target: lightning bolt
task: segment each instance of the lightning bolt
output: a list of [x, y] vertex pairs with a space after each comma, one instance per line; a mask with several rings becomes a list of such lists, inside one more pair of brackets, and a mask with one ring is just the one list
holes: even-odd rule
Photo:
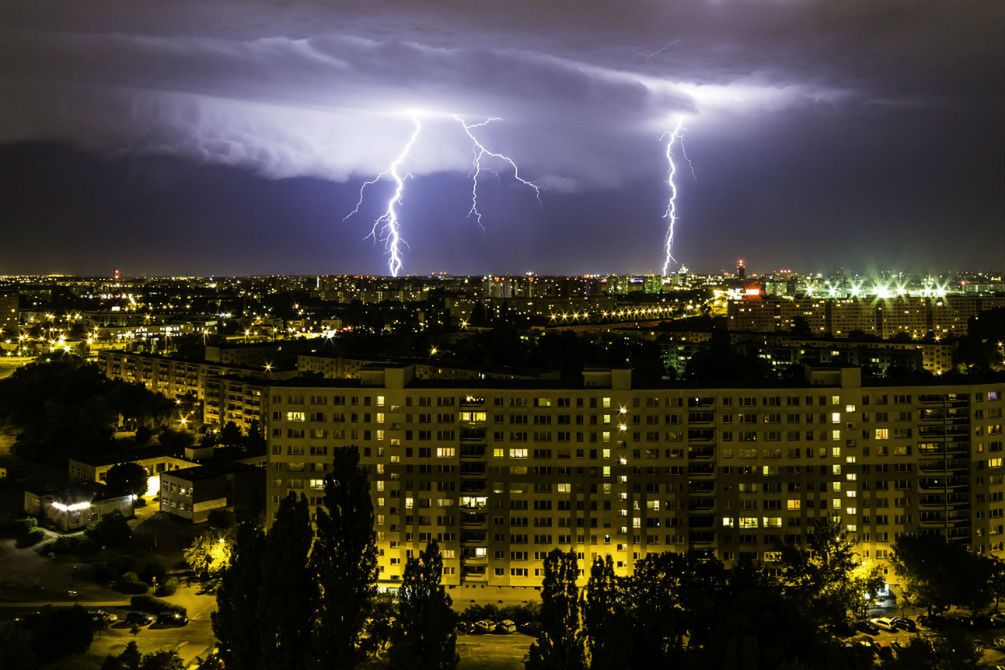
[[683, 140], [683, 121], [679, 119], [673, 131], [667, 131], [660, 138], [660, 142], [667, 138], [665, 154], [669, 169], [667, 180], [670, 190], [670, 194], [667, 206], [662, 218], [667, 219], [667, 233], [665, 241], [665, 259], [662, 271], [664, 276], [668, 275], [671, 263], [677, 263], [677, 259], [673, 255], [673, 248], [675, 228], [677, 219], [676, 202], [677, 195], [676, 174], [677, 169], [673, 156], [673, 147], [676, 140]]
[[410, 178], [409, 174], [400, 172], [401, 166], [408, 156], [422, 129], [421, 123], [417, 117], [413, 117], [414, 130], [400, 153], [388, 167], [372, 179], [363, 183], [360, 189], [357, 203], [353, 210], [343, 218], [343, 222], [357, 214], [364, 200], [366, 188], [389, 176], [394, 183], [395, 187], [382, 215], [375, 220], [368, 236], [377, 239], [379, 229], [388, 252], [388, 267], [392, 277], [397, 277], [402, 267], [401, 250], [405, 240], [401, 239], [397, 210], [397, 206], [401, 204], [404, 192], [405, 179]]
[[472, 181], [471, 204], [467, 217], [474, 217], [480, 228], [482, 215], [478, 207], [478, 179], [482, 170], [493, 172], [498, 178], [498, 174], [493, 169], [482, 166], [482, 160], [486, 158], [493, 158], [505, 163], [512, 169], [514, 180], [533, 190], [538, 201], [540, 203], [540, 189], [536, 184], [521, 177], [516, 163], [507, 155], [490, 151], [478, 140], [473, 131], [486, 126], [495, 121], [501, 120], [497, 117], [491, 117], [479, 123], [469, 124], [456, 114], [452, 117], [459, 123], [472, 143], [474, 156], [470, 173]]
[[671, 47], [682, 41], [678, 38], [668, 43], [662, 47], [652, 52], [648, 53], [644, 52], [633, 47], [628, 47], [630, 51], [636, 55], [647, 59], [651, 59], [661, 54], [666, 51]]

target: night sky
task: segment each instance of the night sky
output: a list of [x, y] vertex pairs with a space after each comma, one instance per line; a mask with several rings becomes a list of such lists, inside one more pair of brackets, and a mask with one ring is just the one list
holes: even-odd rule
[[[624, 0], [401, 2], [104, 2], [5, 0], [0, 6], [0, 273], [212, 274], [387, 272], [384, 246], [364, 238], [394, 186], [388, 180], [372, 187], [359, 215], [347, 221], [362, 182], [389, 166], [408, 139], [416, 113], [424, 127], [403, 168], [410, 173], [400, 211], [405, 273], [559, 273], [650, 272], [661, 269], [668, 186], [662, 133], [682, 119], [694, 174], [679, 168], [676, 258], [695, 271], [717, 271], [744, 257], [753, 272], [787, 267], [802, 271], [1003, 269], [1005, 258], [1005, 7], [1000, 1], [749, 0], [631, 2]], [[541, 189], [541, 203], [499, 163], [480, 180], [482, 229], [469, 217], [472, 147], [453, 114], [472, 122], [501, 117], [477, 134], [488, 149], [510, 155]]]

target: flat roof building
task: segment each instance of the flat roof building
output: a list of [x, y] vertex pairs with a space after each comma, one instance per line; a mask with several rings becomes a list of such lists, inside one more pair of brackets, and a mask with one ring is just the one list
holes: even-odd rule
[[865, 559], [885, 565], [898, 533], [939, 533], [980, 553], [1003, 554], [1002, 498], [1005, 493], [1002, 440], [1005, 382], [863, 387], [858, 368], [809, 368], [801, 385], [635, 387], [629, 370], [587, 369], [579, 385], [544, 380], [471, 383], [416, 380], [410, 366], [369, 367], [355, 380], [296, 379], [275, 383], [269, 390], [267, 518], [271, 520], [282, 497], [292, 490], [321, 505], [324, 477], [335, 449], [356, 445], [370, 474], [382, 584], [399, 582], [407, 556], [435, 537], [443, 550], [445, 585], [539, 586], [543, 557], [554, 547], [576, 550], [584, 566], [595, 556], [610, 554], [620, 575], [648, 553], [671, 550], [714, 556], [729, 564], [741, 558], [774, 563], [783, 543], [803, 541], [815, 517], [837, 517]]
[[170, 471], [160, 477], [160, 511], [197, 523], [205, 522], [213, 510], [259, 514], [264, 508], [265, 470], [238, 462], [228, 462]]

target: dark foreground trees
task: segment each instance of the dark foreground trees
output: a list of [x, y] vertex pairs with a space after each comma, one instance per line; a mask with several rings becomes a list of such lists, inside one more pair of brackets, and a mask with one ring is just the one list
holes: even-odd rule
[[419, 556], [408, 559], [398, 595], [397, 614], [391, 638], [390, 655], [390, 670], [454, 670], [459, 660], [456, 651], [456, 615], [451, 608], [451, 600], [440, 583], [443, 569], [442, 558], [437, 544], [434, 539]]
[[276, 517], [267, 535], [247, 523], [239, 526], [229, 567], [224, 571], [217, 593], [218, 610], [213, 617], [213, 628], [219, 642], [219, 662], [228, 670], [296, 670], [309, 668], [351, 670], [364, 658], [364, 627], [373, 611], [376, 575], [376, 550], [368, 478], [355, 447], [336, 451], [332, 470], [326, 478], [324, 504], [317, 514], [315, 539], [306, 498], [291, 493], [281, 501]]
[[905, 594], [912, 604], [928, 609], [930, 614], [956, 605], [976, 611], [989, 604], [1000, 595], [1001, 579], [995, 577], [1001, 567], [994, 559], [970, 553], [963, 545], [947, 542], [942, 535], [905, 535], [898, 536], [895, 543], [892, 562], [897, 573], [905, 582]]
[[[545, 563], [545, 576], [542, 586], [541, 634], [529, 652], [527, 670], [590, 667], [597, 670], [647, 670], [651, 668], [708, 668], [718, 670], [765, 670], [777, 668], [798, 668], [808, 670], [864, 670], [872, 667], [872, 651], [840, 644], [832, 631], [860, 615], [865, 590], [876, 587], [876, 575], [861, 574], [862, 568], [840, 526], [823, 520], [802, 545], [786, 548], [779, 563], [765, 565], [742, 561], [727, 570], [719, 560], [696, 553], [653, 553], [636, 560], [630, 575], [618, 578], [612, 558], [596, 559], [581, 597], [576, 588], [575, 555], [552, 551]], [[574, 604], [578, 600], [582, 609], [582, 621]]]
[[310, 560], [310, 569], [316, 580], [318, 592], [317, 615], [314, 634], [314, 650], [319, 668], [339, 670], [355, 667], [361, 656], [361, 638], [365, 621], [376, 591], [377, 563], [372, 504], [367, 473], [360, 465], [358, 448], [336, 449], [330, 474], [325, 479], [324, 507], [316, 513], [317, 539]]
[[542, 581], [540, 631], [535, 642], [531, 645], [526, 663], [527, 670], [585, 670], [586, 664], [584, 641], [580, 631], [579, 592], [576, 583], [578, 576], [578, 564], [576, 554], [555, 549], [549, 553], [544, 562], [544, 577]]

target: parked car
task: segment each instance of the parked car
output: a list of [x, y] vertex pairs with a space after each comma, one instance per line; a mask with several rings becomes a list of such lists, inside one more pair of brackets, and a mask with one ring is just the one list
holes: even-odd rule
[[996, 649], [1005, 651], [1005, 637], [1000, 637], [993, 640], [992, 645]]
[[541, 625], [539, 621], [532, 620], [524, 623], [519, 626], [519, 632], [529, 636], [535, 636], [541, 631]]
[[896, 632], [897, 628], [892, 619], [888, 617], [879, 617], [870, 619], [871, 623], [881, 630], [889, 632]]
[[498, 634], [511, 634], [517, 632], [517, 626], [513, 620], [506, 619], [499, 622], [493, 631]]
[[458, 634], [468, 634], [472, 633], [473, 626], [470, 622], [464, 621], [458, 621], [456, 628]]
[[176, 612], [163, 612], [158, 615], [156, 620], [159, 625], [177, 627], [188, 625], [189, 620], [186, 615]]
[[154, 617], [148, 613], [137, 611], [131, 611], [126, 614], [125, 621], [126, 623], [144, 626], [153, 623]]
[[913, 620], [908, 617], [894, 617], [892, 620], [896, 628], [909, 632], [917, 632], [917, 625]]
[[855, 627], [857, 631], [871, 635], [877, 635], [880, 633], [880, 629], [873, 623], [869, 621], [864, 620], [856, 622]]
[[491, 620], [485, 619], [475, 622], [473, 625], [473, 633], [480, 634], [487, 634], [492, 632], [495, 627], [495, 622]]
[[107, 625], [118, 621], [118, 616], [103, 609], [92, 609], [87, 611], [93, 623], [97, 625]]
[[1005, 613], [997, 612], [991, 615], [991, 620], [995, 627], [1005, 627]]
[[918, 622], [927, 628], [935, 630], [939, 630], [947, 625], [946, 619], [943, 616], [935, 614], [937, 615], [922, 615], [918, 617]]

